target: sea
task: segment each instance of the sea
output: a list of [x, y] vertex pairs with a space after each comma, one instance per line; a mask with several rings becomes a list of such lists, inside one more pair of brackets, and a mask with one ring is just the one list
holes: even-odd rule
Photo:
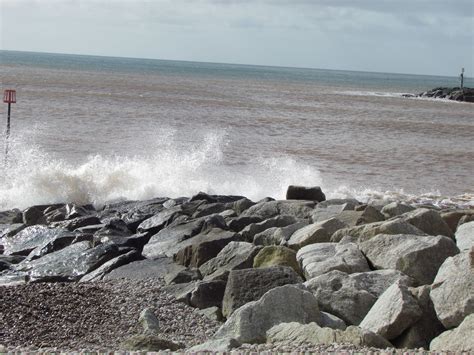
[[[70, 202], [100, 206], [111, 201], [190, 196], [200, 191], [212, 194], [243, 195], [255, 201], [267, 197], [284, 200], [288, 185], [320, 186], [328, 198], [356, 198], [364, 202], [380, 200], [474, 208], [474, 104], [437, 99], [407, 98], [403, 94], [415, 94], [440, 86], [459, 86], [459, 78], [451, 77], [227, 64], [7, 51], [0, 51], [0, 73], [2, 89], [16, 89], [17, 101], [11, 108], [11, 134], [8, 140], [8, 156], [5, 157], [7, 104], [0, 105], [0, 209], [23, 208], [31, 205]], [[467, 78], [464, 85], [474, 87], [473, 79]]]

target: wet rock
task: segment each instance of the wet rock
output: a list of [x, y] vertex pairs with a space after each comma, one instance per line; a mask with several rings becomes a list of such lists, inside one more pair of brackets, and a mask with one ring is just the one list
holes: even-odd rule
[[107, 261], [120, 254], [117, 247], [113, 245], [100, 245], [93, 248], [90, 242], [85, 241], [73, 244], [60, 250], [46, 255], [38, 259], [31, 261], [23, 261], [15, 267], [15, 271], [26, 272], [32, 281], [40, 282], [63, 281], [76, 281], [86, 274], [94, 270]]
[[416, 280], [419, 285], [430, 284], [432, 283], [441, 264], [450, 256], [456, 255], [459, 251], [452, 239], [442, 236], [429, 236], [407, 235], [402, 234], [398, 235], [389, 235], [381, 234], [365, 242], [360, 244], [360, 248], [371, 264], [377, 269], [395, 269], [400, 271]]
[[389, 340], [393, 339], [400, 335], [406, 329], [417, 321], [421, 317], [422, 312], [416, 300], [410, 292], [407, 286], [398, 281], [388, 288], [380, 297], [373, 306], [360, 324], [361, 328], [369, 330]]
[[114, 218], [107, 221], [103, 227], [93, 234], [98, 239], [105, 236], [112, 236], [125, 237], [130, 236], [134, 233], [127, 227], [127, 224], [122, 220], [118, 218]]
[[267, 246], [259, 251], [254, 260], [253, 267], [258, 268], [276, 266], [286, 266], [290, 267], [298, 274], [302, 274], [302, 271], [296, 259], [296, 252], [286, 247], [282, 246]]
[[58, 228], [66, 229], [70, 231], [73, 231], [79, 228], [80, 228], [93, 225], [97, 225], [101, 223], [100, 219], [98, 217], [94, 216], [82, 216], [84, 217], [79, 217], [68, 220], [57, 222], [51, 224], [51, 227]]
[[207, 261], [213, 258], [230, 242], [239, 240], [240, 235], [233, 232], [227, 231], [218, 228], [214, 228], [209, 231], [196, 235], [192, 238], [182, 242], [179, 244], [180, 250], [175, 254], [174, 259], [178, 264], [191, 267], [199, 267]]
[[239, 201], [245, 198], [244, 196], [226, 195], [210, 195], [206, 193], [203, 192], [199, 192], [188, 200], [189, 202], [196, 201], [205, 201], [208, 203], [232, 203], [238, 201]]
[[208, 204], [204, 204], [199, 206], [191, 217], [196, 218], [207, 216], [213, 214], [217, 214], [229, 209], [232, 205], [233, 204], [215, 203], [212, 203]]
[[335, 232], [330, 238], [331, 242], [338, 242], [345, 238], [350, 237], [350, 240], [359, 243], [369, 240], [375, 236], [381, 234], [392, 234], [390, 235], [399, 234], [426, 235], [426, 233], [420, 230], [411, 224], [401, 219], [394, 219], [386, 221], [377, 222], [341, 229]]
[[137, 232], [145, 232], [156, 233], [158, 232], [175, 218], [182, 212], [182, 206], [176, 206], [162, 210], [151, 217], [143, 221], [137, 228]]
[[436, 338], [431, 341], [430, 346], [430, 351], [441, 352], [464, 352], [468, 353], [474, 351], [474, 337], [471, 335], [474, 334], [474, 313], [467, 316], [457, 328], [444, 332]]
[[474, 247], [474, 221], [472, 222], [465, 223], [459, 226], [455, 234], [455, 237], [456, 243], [460, 251], [467, 251]]
[[142, 257], [137, 250], [133, 249], [106, 262], [99, 267], [93, 271], [87, 274], [80, 279], [80, 282], [89, 282], [93, 281], [102, 280], [106, 274], [110, 273], [113, 270], [123, 265], [129, 264], [129, 263], [140, 259]]
[[21, 223], [16, 223], [18, 224], [6, 224], [0, 225], [0, 241], [2, 237], [3, 238], [13, 237], [15, 235], [19, 232], [27, 227], [25, 224]]
[[48, 213], [63, 206], [63, 204], [58, 204], [54, 205], [41, 205], [33, 206], [28, 208], [23, 211], [23, 223], [28, 226], [31, 226], [37, 224], [46, 224], [45, 213]]
[[426, 233], [434, 236], [438, 235], [442, 235], [453, 238], [453, 233], [449, 227], [437, 211], [431, 209], [423, 208], [419, 208], [415, 210], [402, 215], [402, 218], [409, 223]]
[[305, 246], [315, 243], [325, 243], [330, 241], [330, 237], [333, 233], [347, 226], [344, 223], [335, 218], [333, 218], [328, 220], [311, 224], [300, 229], [295, 231], [288, 240], [287, 245], [296, 251]]
[[391, 270], [381, 270], [368, 272], [349, 274], [344, 273], [340, 271], [332, 271], [305, 282], [306, 287], [313, 293], [318, 301], [320, 309], [335, 315], [343, 320], [350, 325], [359, 325], [381, 294], [396, 281], [401, 280], [407, 285], [411, 285], [410, 279], [399, 271]]
[[23, 222], [23, 216], [21, 211], [17, 209], [11, 209], [13, 210], [1, 211], [0, 214], [0, 224], [19, 224]]
[[234, 202], [232, 207], [235, 212], [239, 215], [244, 211], [256, 204], [256, 203], [246, 198], [243, 198]]
[[360, 272], [370, 271], [367, 261], [357, 245], [353, 243], [346, 243], [342, 244], [334, 243], [318, 243], [305, 246], [298, 251], [296, 257], [300, 265], [307, 280], [321, 275], [333, 270], [338, 270], [350, 274]]
[[233, 338], [242, 343], [254, 343], [265, 342], [266, 338], [266, 332], [275, 325], [286, 322], [298, 322], [303, 324], [313, 322], [318, 323], [321, 319], [321, 315], [318, 307], [318, 303], [314, 296], [309, 292], [296, 285], [285, 285], [271, 290], [262, 296], [259, 300], [248, 303], [236, 310], [221, 328], [217, 332], [214, 337], [218, 339], [221, 338]]
[[247, 303], [258, 300], [261, 297], [268, 291], [272, 289], [283, 285], [301, 283], [302, 279], [292, 268], [286, 267], [276, 266], [262, 269], [252, 269], [234, 270], [230, 271], [226, 288], [222, 304], [222, 313], [227, 319], [237, 309]]
[[114, 244], [119, 247], [125, 247], [134, 248], [141, 251], [144, 245], [148, 242], [151, 237], [149, 233], [142, 233], [140, 234], [136, 234], [128, 236], [107, 235], [105, 236], [94, 236], [94, 241], [95, 239], [96, 244], [104, 244], [109, 243]]
[[460, 325], [464, 318], [468, 315], [474, 312], [474, 248], [470, 248], [472, 250], [463, 252], [453, 257], [447, 258], [441, 266], [433, 282], [430, 296], [433, 303], [438, 318], [447, 329]]
[[321, 202], [326, 200], [326, 197], [319, 186], [311, 187], [300, 186], [290, 185], [287, 190], [286, 197], [287, 200], [307, 200]]
[[261, 247], [255, 246], [250, 243], [244, 242], [236, 242], [232, 241], [223, 248], [216, 257], [201, 265], [199, 269], [205, 280], [220, 279], [227, 280], [228, 273], [232, 270], [252, 268], [255, 257], [261, 249]]
[[328, 327], [322, 327], [313, 322], [306, 324], [293, 322], [289, 323], [282, 323], [275, 326], [268, 330], [266, 334], [267, 342], [287, 343], [307, 343], [316, 345], [327, 344], [327, 345], [336, 343], [353, 344], [359, 346], [373, 347], [383, 349], [391, 347], [390, 343], [382, 337], [367, 330], [354, 326], [349, 326], [346, 330], [332, 329]]

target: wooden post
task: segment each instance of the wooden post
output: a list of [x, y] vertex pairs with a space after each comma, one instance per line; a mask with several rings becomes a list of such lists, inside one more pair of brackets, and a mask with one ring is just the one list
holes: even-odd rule
[[9, 147], [10, 127], [11, 123], [10, 119], [11, 117], [11, 105], [12, 103], [16, 103], [16, 91], [14, 90], [8, 89], [4, 91], [4, 93], [3, 102], [8, 104], [7, 117], [6, 141], [5, 144], [5, 174], [7, 170], [8, 159], [9, 149]]
[[460, 75], [461, 83], [461, 88], [463, 91], [463, 86], [464, 72], [464, 68], [462, 68], [462, 71]]

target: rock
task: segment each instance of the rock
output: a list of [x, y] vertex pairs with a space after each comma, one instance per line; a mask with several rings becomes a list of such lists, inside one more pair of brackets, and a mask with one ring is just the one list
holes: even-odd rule
[[234, 270], [230, 271], [226, 287], [222, 304], [222, 313], [227, 318], [238, 308], [252, 301], [256, 301], [268, 291], [272, 289], [283, 285], [301, 283], [303, 279], [290, 267], [275, 266], [273, 267], [258, 269], [250, 269]]
[[238, 216], [239, 215], [244, 211], [256, 204], [256, 203], [246, 198], [243, 198], [234, 202], [232, 207]]
[[226, 287], [226, 282], [219, 280], [212, 280], [210, 281], [198, 281], [193, 289], [190, 293], [189, 304], [194, 307], [201, 309], [204, 309], [215, 306], [217, 307], [221, 306], [225, 291]]
[[341, 229], [335, 232], [330, 239], [331, 242], [338, 242], [349, 236], [351, 241], [358, 243], [366, 241], [379, 234], [400, 234], [423, 235], [427, 235], [425, 233], [409, 223], [401, 219], [393, 219], [387, 221], [377, 222]]
[[297, 221], [295, 217], [286, 215], [281, 215], [274, 217], [270, 218], [258, 223], [253, 223], [245, 227], [240, 233], [245, 241], [252, 241], [255, 235], [273, 227], [284, 227], [296, 223]]
[[45, 211], [52, 208], [54, 209], [63, 206], [62, 204], [57, 204], [59, 205], [43, 205], [33, 206], [28, 208], [23, 211], [23, 223], [28, 226], [31, 226], [37, 224], [45, 224], [46, 222], [44, 215]]
[[17, 209], [11, 209], [13, 210], [1, 211], [0, 214], [0, 224], [21, 224], [23, 221], [23, 216], [21, 211]]
[[428, 349], [431, 340], [441, 334], [445, 329], [438, 319], [435, 312], [430, 296], [431, 287], [426, 285], [416, 288], [411, 288], [410, 291], [416, 299], [422, 311], [422, 315], [417, 322], [416, 322], [407, 329], [398, 337], [392, 340], [393, 345], [398, 348], [413, 349], [423, 348]]
[[264, 201], [260, 202], [244, 211], [240, 216], [257, 216], [266, 219], [274, 217], [278, 215], [287, 215], [292, 216], [298, 219], [308, 219], [310, 218], [316, 203], [311, 201], [285, 200], [280, 200], [278, 201]]
[[18, 224], [6, 224], [0, 225], [0, 241], [2, 237], [3, 238], [14, 237], [17, 233], [21, 231], [27, 227], [26, 225], [21, 223], [16, 223]]
[[178, 344], [168, 340], [161, 338], [157, 336], [153, 335], [139, 334], [141, 335], [135, 335], [130, 337], [123, 342], [121, 347], [125, 350], [132, 351], [141, 351], [154, 352], [164, 350], [176, 351], [185, 347], [181, 344]]
[[106, 262], [99, 267], [93, 271], [87, 274], [80, 279], [80, 282], [87, 282], [99, 280], [102, 280], [106, 274], [110, 273], [113, 270], [121, 266], [140, 259], [140, 253], [134, 249], [130, 251], [116, 257]]
[[181, 249], [191, 244], [192, 244], [191, 239], [201, 233], [203, 233], [215, 227], [215, 228], [226, 229], [226, 225], [224, 219], [220, 216], [216, 215], [212, 215], [190, 221], [186, 221], [175, 225], [169, 226], [161, 230], [156, 234], [152, 236], [148, 242], [144, 247], [142, 253], [146, 258], [151, 259], [158, 258], [164, 256], [172, 257]]
[[434, 89], [421, 93], [416, 96], [420, 97], [424, 97], [441, 98], [458, 101], [474, 102], [474, 89], [470, 88], [461, 88], [457, 87], [453, 88], [439, 87]]
[[46, 255], [38, 259], [30, 261], [26, 260], [16, 266], [15, 270], [21, 272], [26, 272], [32, 281], [40, 282], [63, 281], [76, 281], [86, 274], [94, 270], [109, 260], [117, 256], [120, 252], [116, 246], [107, 244], [94, 247], [87, 241], [73, 244], [60, 250]]
[[170, 284], [187, 283], [194, 281], [196, 281], [202, 279], [202, 276], [199, 270], [200, 269], [189, 269], [185, 268], [181, 269], [177, 268], [176, 269], [166, 275], [164, 279], [166, 284]]
[[133, 233], [128, 227], [126, 223], [122, 220], [118, 218], [114, 218], [107, 221], [101, 229], [94, 233], [94, 238], [99, 239], [105, 236], [113, 236], [124, 237], [131, 236]]
[[330, 219], [335, 217], [344, 211], [354, 211], [355, 207], [359, 205], [359, 201], [348, 199], [333, 199], [331, 200], [327, 200], [323, 202], [317, 204], [311, 216], [311, 220], [315, 223]]
[[287, 266], [292, 268], [297, 274], [302, 274], [302, 271], [296, 259], [296, 252], [286, 247], [282, 246], [267, 246], [259, 251], [254, 260], [253, 267], [258, 268], [276, 266]]
[[440, 268], [433, 282], [430, 296], [432, 301], [438, 318], [447, 329], [460, 325], [464, 318], [468, 315], [474, 312], [474, 247], [469, 252], [465, 251], [453, 257], [447, 258]]
[[344, 223], [335, 218], [333, 218], [328, 220], [311, 224], [307, 226], [295, 231], [291, 236], [287, 243], [289, 247], [297, 251], [301, 248], [307, 245], [315, 243], [322, 243], [329, 242], [332, 234], [338, 230], [347, 226]]
[[177, 217], [182, 210], [182, 206], [176, 206], [162, 210], [151, 217], [143, 221], [137, 228], [137, 232], [149, 232], [156, 233], [158, 232], [175, 218]]
[[199, 192], [199, 193], [193, 196], [189, 199], [190, 202], [195, 201], [203, 200], [209, 203], [232, 203], [246, 198], [244, 196], [226, 195], [210, 195], [206, 193], [202, 192]]
[[253, 240], [253, 244], [258, 245], [278, 245], [285, 244], [287, 241], [295, 231], [308, 225], [310, 221], [306, 220], [302, 220], [293, 224], [283, 227], [275, 227], [267, 229], [266, 230], [255, 235]]
[[410, 279], [399, 271], [391, 270], [381, 270], [368, 272], [349, 274], [344, 273], [340, 271], [332, 271], [305, 282], [306, 287], [316, 296], [320, 309], [335, 315], [343, 320], [349, 325], [358, 325], [363, 319], [376, 301], [385, 290], [396, 281], [401, 280], [407, 285], [411, 285]]
[[144, 245], [149, 241], [151, 237], [149, 233], [139, 233], [141, 234], [136, 234], [128, 236], [116, 236], [112, 235], [108, 236], [94, 236], [96, 244], [104, 244], [108, 243], [117, 245], [119, 247], [129, 247], [134, 248], [138, 250], [142, 250]]
[[9, 255], [27, 255], [36, 248], [48, 248], [49, 252], [53, 245], [56, 240], [57, 247], [68, 245], [73, 242], [77, 235], [64, 229], [52, 229], [39, 225], [28, 227], [22, 230], [15, 235], [4, 240], [4, 254]]
[[201, 265], [199, 269], [202, 275], [204, 280], [219, 279], [227, 280], [228, 274], [230, 270], [252, 268], [255, 257], [261, 249], [261, 247], [255, 246], [250, 243], [244, 242], [230, 242], [220, 251], [216, 257]]
[[459, 251], [452, 239], [442, 236], [429, 236], [407, 235], [402, 234], [398, 235], [391, 235], [381, 234], [365, 242], [360, 244], [360, 248], [373, 267], [377, 269], [395, 269], [400, 271], [416, 280], [419, 285], [430, 284], [432, 283], [441, 264], [450, 256], [456, 255]]
[[159, 332], [160, 330], [159, 321], [155, 314], [153, 312], [151, 308], [146, 308], [141, 311], [141, 312], [139, 316], [139, 322], [143, 328], [144, 334], [155, 334]]
[[410, 292], [407, 286], [398, 281], [388, 288], [375, 303], [360, 324], [361, 328], [371, 331], [389, 340], [393, 339], [400, 335], [406, 329], [417, 321], [421, 317], [422, 312], [416, 300]]
[[181, 249], [175, 254], [174, 259], [178, 264], [191, 267], [198, 267], [214, 257], [230, 242], [239, 240], [240, 235], [233, 232], [222, 230], [218, 228], [214, 228], [198, 235], [192, 238], [182, 242], [180, 244]]
[[[66, 229], [70, 231], [73, 231], [79, 228], [80, 228], [93, 225], [97, 225], [101, 223], [100, 219], [98, 217], [94, 216], [81, 216], [83, 217], [79, 217], [69, 220], [62, 221], [60, 222], [56, 222], [51, 224], [51, 227], [58, 228]], [[105, 225], [101, 227], [101, 228], [105, 227]]]
[[416, 210], [403, 214], [402, 217], [404, 220], [426, 233], [434, 236], [438, 235], [442, 235], [453, 238], [453, 233], [449, 227], [437, 211], [431, 209], [423, 208], [417, 208]]
[[198, 313], [202, 315], [211, 320], [221, 322], [224, 320], [222, 313], [219, 307], [215, 306], [207, 308], [203, 309], [198, 309], [197, 312]]
[[387, 219], [390, 218], [401, 215], [408, 212], [415, 210], [415, 208], [409, 205], [404, 204], [399, 202], [393, 202], [386, 205], [382, 208], [381, 212]]
[[210, 352], [213, 353], [225, 353], [230, 351], [235, 348], [239, 347], [242, 344], [233, 338], [221, 338], [219, 339], [212, 339], [206, 342], [192, 347], [187, 349], [187, 353], [198, 353], [198, 354]]
[[455, 234], [455, 237], [456, 243], [460, 251], [467, 251], [474, 247], [474, 221], [472, 222], [465, 223], [459, 226]]
[[248, 303], [236, 310], [221, 328], [215, 334], [214, 338], [234, 338], [241, 343], [254, 343], [265, 342], [266, 338], [266, 331], [275, 325], [286, 322], [298, 322], [303, 324], [313, 322], [318, 323], [321, 319], [321, 315], [318, 307], [318, 303], [314, 296], [309, 292], [297, 285], [285, 285], [273, 289], [264, 294], [259, 300]]
[[132, 262], [114, 269], [108, 273], [102, 278], [105, 280], [109, 280], [125, 278], [125, 279], [140, 280], [151, 278], [164, 278], [167, 274], [175, 272], [176, 269], [183, 270], [185, 267], [178, 265], [170, 258], [164, 257], [152, 260], [141, 260]]
[[319, 186], [311, 187], [300, 186], [290, 185], [287, 190], [286, 197], [287, 200], [308, 200], [320, 202], [325, 201], [326, 197]]
[[367, 330], [354, 326], [350, 326], [345, 330], [333, 329], [325, 327], [321, 327], [316, 323], [312, 322], [307, 324], [303, 324], [293, 322], [289, 323], [283, 323], [276, 325], [267, 331], [266, 335], [268, 343], [305, 343], [317, 346], [322, 344], [329, 345], [336, 343], [351, 344], [361, 347], [373, 347], [382, 349], [389, 348], [392, 346], [389, 342], [382, 337]]
[[4, 255], [0, 254], [0, 273], [5, 270], [9, 270], [10, 269], [12, 265], [17, 264], [24, 260], [24, 256], [20, 256]]
[[229, 229], [235, 231], [235, 232], [239, 232], [249, 225], [251, 224], [255, 224], [263, 221], [263, 218], [256, 216], [237, 216], [239, 217], [232, 218], [228, 223]]
[[332, 217], [336, 218], [350, 227], [370, 223], [382, 221], [384, 220], [384, 216], [375, 208], [371, 206], [367, 206], [363, 211], [359, 211], [345, 210]]
[[333, 329], [338, 329], [343, 330], [347, 328], [347, 326], [344, 321], [336, 316], [326, 312], [321, 311], [321, 326], [327, 327]]
[[463, 215], [465, 216], [461, 217], [458, 223], [458, 227], [463, 224], [466, 223], [474, 221], [474, 214], [470, 214], [466, 215]]
[[359, 272], [371, 271], [367, 261], [357, 245], [353, 243], [338, 244], [336, 243], [318, 243], [305, 246], [298, 251], [296, 258], [300, 265], [307, 280], [326, 273], [333, 270], [338, 270], [349, 274]]
[[212, 203], [208, 204], [204, 204], [199, 206], [191, 217], [196, 218], [207, 216], [213, 214], [218, 214], [226, 210], [230, 207], [232, 207], [227, 204], [223, 203]]
[[469, 314], [458, 327], [452, 330], [449, 330], [443, 333], [436, 338], [431, 341], [430, 346], [430, 351], [441, 352], [464, 352], [469, 353], [474, 351], [474, 337], [472, 336], [474, 333], [474, 314]]
[[466, 216], [470, 217], [474, 217], [474, 211], [472, 210], [454, 210], [456, 211], [451, 211], [441, 212], [440, 215], [441, 217], [446, 223], [450, 228], [453, 234], [456, 232], [459, 222], [462, 218]]

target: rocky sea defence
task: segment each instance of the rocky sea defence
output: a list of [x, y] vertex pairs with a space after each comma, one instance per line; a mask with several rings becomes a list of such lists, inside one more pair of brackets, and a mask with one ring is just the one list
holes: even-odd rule
[[318, 187], [289, 186], [286, 200], [265, 199], [254, 202], [243, 196], [197, 194], [191, 197], [113, 202], [100, 207], [70, 203], [37, 206], [0, 212], [0, 353], [20, 351], [137, 351], [216, 352], [371, 351], [403, 353], [407, 349], [414, 351], [473, 351], [474, 324], [474, 209], [442, 208], [427, 204], [409, 204], [398, 201], [376, 200], [366, 203], [351, 199], [328, 199]]
[[445, 99], [457, 101], [468, 102], [474, 102], [474, 88], [465, 88], [455, 87], [451, 88], [447, 87], [439, 87], [423, 92], [417, 95], [409, 94], [405, 94], [402, 96], [409, 97], [434, 98]]

